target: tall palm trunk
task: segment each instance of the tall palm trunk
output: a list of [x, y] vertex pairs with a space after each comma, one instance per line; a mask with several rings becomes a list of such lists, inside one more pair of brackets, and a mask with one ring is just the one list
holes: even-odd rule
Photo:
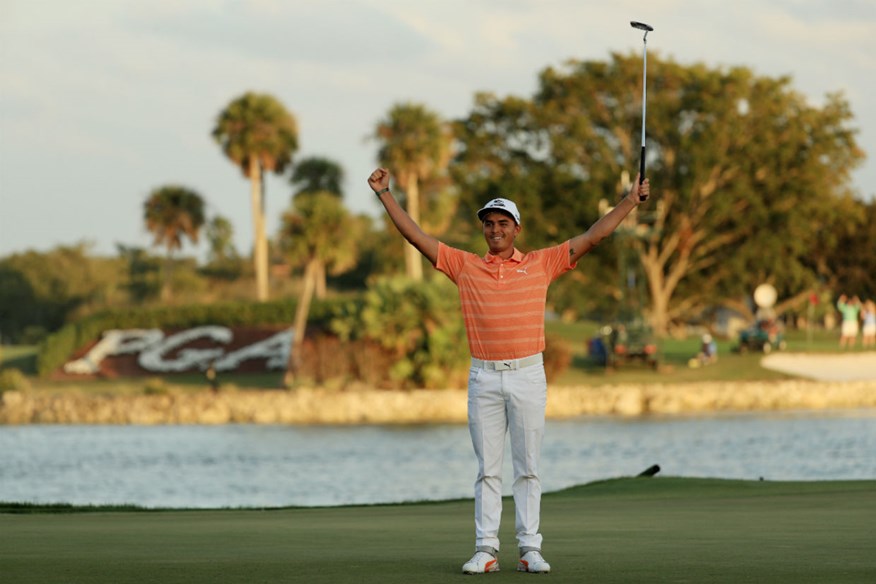
[[[419, 198], [418, 177], [416, 173], [410, 173], [405, 187], [407, 196], [407, 212], [416, 224], [420, 225], [420, 211]], [[405, 247], [406, 273], [413, 280], [418, 282], [423, 280], [422, 258], [419, 251], [412, 245], [406, 242]]]
[[256, 277], [257, 299], [262, 302], [268, 300], [268, 253], [265, 229], [264, 211], [262, 203], [262, 174], [260, 165], [256, 157], [251, 157], [249, 164], [249, 176], [251, 183], [251, 202], [255, 242], [254, 243], [254, 266]]
[[319, 272], [319, 260], [311, 258], [306, 265], [302, 290], [296, 310], [294, 325], [294, 331], [284, 383], [289, 386], [294, 380], [300, 368], [302, 356], [303, 343], [309, 311]]
[[318, 261], [317, 272], [315, 278], [315, 294], [317, 299], [324, 300], [327, 296], [326, 269], [325, 261]]

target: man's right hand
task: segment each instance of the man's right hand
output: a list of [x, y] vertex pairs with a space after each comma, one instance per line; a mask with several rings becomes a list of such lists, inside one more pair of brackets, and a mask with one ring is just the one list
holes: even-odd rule
[[385, 188], [389, 187], [390, 178], [390, 174], [388, 170], [384, 168], [378, 168], [372, 172], [368, 179], [368, 184], [375, 193]]

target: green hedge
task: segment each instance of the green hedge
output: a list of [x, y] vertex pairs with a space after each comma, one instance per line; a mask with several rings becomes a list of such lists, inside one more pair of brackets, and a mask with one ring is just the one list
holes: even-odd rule
[[[259, 325], [292, 326], [297, 302], [292, 298], [262, 303], [229, 303], [172, 307], [131, 308], [105, 311], [66, 325], [56, 332], [48, 336], [41, 345], [37, 359], [37, 373], [41, 376], [47, 376], [65, 363], [76, 350], [100, 337], [104, 331], [112, 329], [157, 328], [164, 330], [189, 328], [206, 325], [229, 326], [255, 326]], [[316, 301], [310, 306], [309, 323], [327, 323], [341, 304], [349, 303], [349, 298], [336, 298], [330, 300]]]

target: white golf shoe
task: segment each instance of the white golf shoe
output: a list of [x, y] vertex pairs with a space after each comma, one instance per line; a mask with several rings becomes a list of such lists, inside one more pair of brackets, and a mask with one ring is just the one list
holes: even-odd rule
[[516, 571], [534, 573], [549, 573], [551, 569], [550, 565], [543, 557], [539, 551], [531, 550], [523, 555], [520, 559]]
[[498, 559], [491, 554], [481, 551], [477, 551], [469, 561], [464, 564], [462, 570], [464, 574], [479, 574], [499, 571], [499, 566]]

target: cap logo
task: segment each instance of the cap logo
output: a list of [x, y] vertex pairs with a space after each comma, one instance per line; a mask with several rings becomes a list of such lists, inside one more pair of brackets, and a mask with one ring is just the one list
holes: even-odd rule
[[495, 198], [478, 211], [478, 218], [482, 220], [487, 212], [491, 209], [499, 210], [510, 215], [514, 219], [517, 224], [520, 224], [520, 215], [516, 205], [514, 202], [503, 198]]

